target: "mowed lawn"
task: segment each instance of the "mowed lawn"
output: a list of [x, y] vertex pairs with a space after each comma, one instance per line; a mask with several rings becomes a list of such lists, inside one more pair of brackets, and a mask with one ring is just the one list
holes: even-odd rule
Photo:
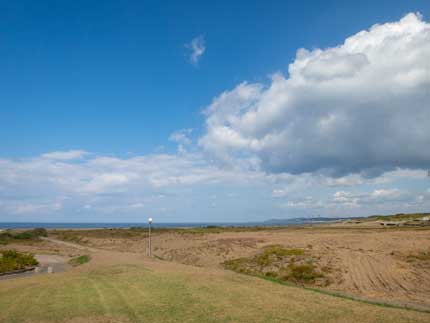
[[220, 270], [206, 271], [200, 268], [180, 270], [185, 267], [178, 266], [178, 270], [168, 270], [148, 269], [139, 265], [118, 265], [102, 269], [74, 270], [70, 272], [0, 281], [0, 322], [169, 322], [368, 322], [430, 322], [430, 314], [407, 310], [383, 307], [321, 294], [293, 287], [285, 286], [260, 279]]

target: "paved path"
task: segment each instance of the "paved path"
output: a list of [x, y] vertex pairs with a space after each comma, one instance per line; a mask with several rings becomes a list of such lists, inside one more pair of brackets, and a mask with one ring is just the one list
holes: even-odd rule
[[0, 276], [0, 280], [4, 280], [35, 275], [48, 273], [48, 268], [51, 267], [52, 273], [56, 273], [66, 271], [72, 267], [68, 263], [71, 258], [66, 256], [43, 254], [37, 254], [33, 256], [38, 260], [39, 264], [37, 267], [37, 270], [28, 271], [20, 273], [12, 274], [8, 275]]

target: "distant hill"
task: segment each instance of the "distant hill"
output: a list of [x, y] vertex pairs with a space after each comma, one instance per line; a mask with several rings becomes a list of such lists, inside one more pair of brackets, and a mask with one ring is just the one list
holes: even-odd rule
[[381, 215], [373, 215], [366, 217], [307, 217], [284, 219], [271, 219], [264, 221], [264, 225], [281, 225], [296, 224], [311, 223], [326, 222], [342, 220], [354, 219], [359, 220], [357, 219], [380, 220], [406, 220], [416, 218], [420, 218], [426, 216], [430, 216], [430, 213], [412, 213], [408, 214], [402, 213], [397, 214]]
[[354, 219], [362, 219], [365, 217], [305, 217], [307, 218], [302, 217], [302, 218], [280, 219], [270, 219], [263, 222], [266, 225], [277, 225], [298, 224], [309, 223], [318, 222], [325, 222], [341, 220]]

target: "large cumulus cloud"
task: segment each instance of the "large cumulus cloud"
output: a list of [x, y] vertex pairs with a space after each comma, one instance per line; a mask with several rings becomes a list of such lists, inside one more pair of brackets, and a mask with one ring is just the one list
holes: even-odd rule
[[217, 97], [206, 110], [207, 133], [198, 141], [205, 150], [227, 162], [241, 158], [256, 158], [263, 170], [270, 172], [285, 172], [295, 174], [317, 171], [334, 177], [356, 172], [368, 176], [375, 176], [392, 169], [399, 168], [423, 169], [430, 166], [430, 24], [424, 22], [419, 14], [410, 13], [397, 22], [375, 25], [367, 31], [362, 31], [346, 39], [344, 43], [334, 48], [311, 50], [299, 49], [294, 62], [290, 64], [288, 78], [280, 73], [274, 75], [269, 85], [243, 83]]

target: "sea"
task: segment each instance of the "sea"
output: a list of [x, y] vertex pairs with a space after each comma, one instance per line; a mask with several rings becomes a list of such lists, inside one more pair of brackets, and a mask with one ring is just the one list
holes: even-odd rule
[[[231, 227], [242, 227], [265, 226], [284, 226], [326, 222], [340, 219], [338, 218], [295, 218], [293, 219], [272, 220], [257, 222], [196, 222], [167, 223], [152, 223], [152, 227], [159, 228], [202, 228], [210, 226]], [[30, 222], [29, 222], [0, 222], [0, 229], [28, 229], [35, 228], [58, 229], [76, 229], [111, 228], [120, 228], [143, 227], [147, 227], [148, 223], [87, 223], [83, 222], [67, 223]]]
[[[16, 223], [0, 223], [0, 229], [30, 229], [34, 228], [59, 229], [82, 229], [89, 228], [87, 229], [100, 228], [120, 228], [143, 227], [147, 227], [148, 223], [24, 223], [18, 222]], [[200, 223], [152, 223], [152, 227], [159, 228], [201, 228], [210, 226], [231, 227], [269, 226], [270, 225], [261, 222], [251, 223], [204, 223], [198, 222]]]

